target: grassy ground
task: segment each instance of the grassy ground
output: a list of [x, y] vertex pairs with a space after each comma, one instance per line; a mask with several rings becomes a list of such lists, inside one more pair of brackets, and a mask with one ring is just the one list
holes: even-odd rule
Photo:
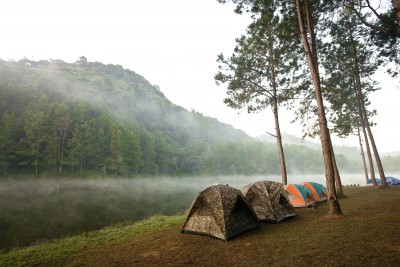
[[155, 216], [144, 221], [130, 225], [120, 225], [89, 233], [0, 254], [0, 266], [269, 266], [307, 266], [311, 265], [328, 266], [400, 266], [400, 186], [386, 189], [367, 187], [344, 188], [346, 196], [340, 202], [344, 216], [340, 219], [328, 218], [326, 204], [319, 205], [317, 209], [296, 209], [298, 216], [276, 225], [264, 224], [259, 228], [245, 233], [228, 242], [203, 236], [180, 233], [185, 217], [184, 215], [170, 217], [166, 216]]

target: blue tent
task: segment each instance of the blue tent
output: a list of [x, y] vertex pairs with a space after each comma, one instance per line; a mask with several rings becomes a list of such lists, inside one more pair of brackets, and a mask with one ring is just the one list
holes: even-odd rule
[[[396, 178], [388, 176], [387, 178], [386, 176], [386, 181], [388, 184], [389, 185], [400, 185], [400, 180]], [[381, 179], [377, 178], [376, 179], [377, 183], [380, 184], [381, 184]], [[369, 185], [370, 183], [372, 186], [372, 179], [369, 179], [367, 184]]]
[[386, 177], [386, 180], [389, 185], [400, 185], [400, 180], [396, 178], [392, 177]]

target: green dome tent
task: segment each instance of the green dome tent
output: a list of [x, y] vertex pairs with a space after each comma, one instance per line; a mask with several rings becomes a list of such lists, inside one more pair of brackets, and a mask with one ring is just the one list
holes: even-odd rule
[[254, 210], [259, 220], [262, 221], [277, 223], [287, 218], [297, 216], [291, 204], [290, 203], [285, 190], [282, 183], [275, 182], [263, 180], [253, 183], [247, 185], [243, 187], [242, 192]]
[[200, 234], [215, 237], [226, 241], [248, 230], [255, 228], [259, 226], [259, 222], [255, 213], [242, 194], [241, 191], [226, 185], [213, 185], [200, 192], [196, 198], [192, 203], [189, 213], [184, 224], [181, 232], [185, 233]]

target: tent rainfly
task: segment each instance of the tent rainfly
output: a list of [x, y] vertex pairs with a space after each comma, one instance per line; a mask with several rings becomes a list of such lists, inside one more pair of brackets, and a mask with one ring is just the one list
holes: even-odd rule
[[285, 190], [282, 183], [275, 182], [263, 180], [253, 183], [247, 185], [243, 187], [242, 192], [254, 210], [259, 220], [262, 221], [277, 223], [287, 218], [292, 217], [297, 215], [294, 210], [290, 203]]
[[314, 182], [305, 182], [307, 183], [303, 183], [302, 185], [308, 188], [312, 194], [314, 198], [317, 202], [323, 202], [327, 200], [327, 191], [325, 187], [321, 184]]
[[[396, 178], [388, 176], [389, 177], [385, 177], [386, 179], [386, 183], [387, 181], [388, 185], [400, 185], [400, 180]], [[371, 185], [373, 184], [371, 179], [369, 179], [367, 183], [367, 185]], [[381, 182], [381, 179], [377, 178], [376, 179], [377, 182], [380, 186]]]
[[316, 202], [312, 194], [308, 188], [299, 184], [290, 184], [285, 186], [285, 189], [288, 195], [289, 200], [293, 207], [308, 207]]
[[231, 187], [227, 185], [213, 185], [200, 192], [194, 201], [193, 201], [181, 232], [185, 233], [200, 234], [215, 237], [227, 241], [240, 234], [246, 231], [260, 226], [259, 222], [255, 213], [242, 194], [240, 190]]

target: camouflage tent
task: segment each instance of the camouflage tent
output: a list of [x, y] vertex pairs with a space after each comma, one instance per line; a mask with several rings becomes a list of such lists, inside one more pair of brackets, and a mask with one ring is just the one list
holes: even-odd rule
[[213, 185], [200, 192], [196, 199], [192, 203], [190, 210], [183, 227], [182, 232], [187, 233], [202, 234], [218, 238], [226, 241], [245, 231], [258, 227], [259, 223], [255, 213], [242, 194], [240, 190], [224, 185]]
[[291, 204], [290, 203], [285, 190], [282, 184], [277, 182], [267, 181], [264, 180], [253, 183], [247, 185], [243, 188], [242, 193], [247, 199], [250, 204], [253, 208], [257, 216], [260, 221], [264, 221], [277, 223], [284, 219], [289, 217], [296, 216], [296, 214]]

